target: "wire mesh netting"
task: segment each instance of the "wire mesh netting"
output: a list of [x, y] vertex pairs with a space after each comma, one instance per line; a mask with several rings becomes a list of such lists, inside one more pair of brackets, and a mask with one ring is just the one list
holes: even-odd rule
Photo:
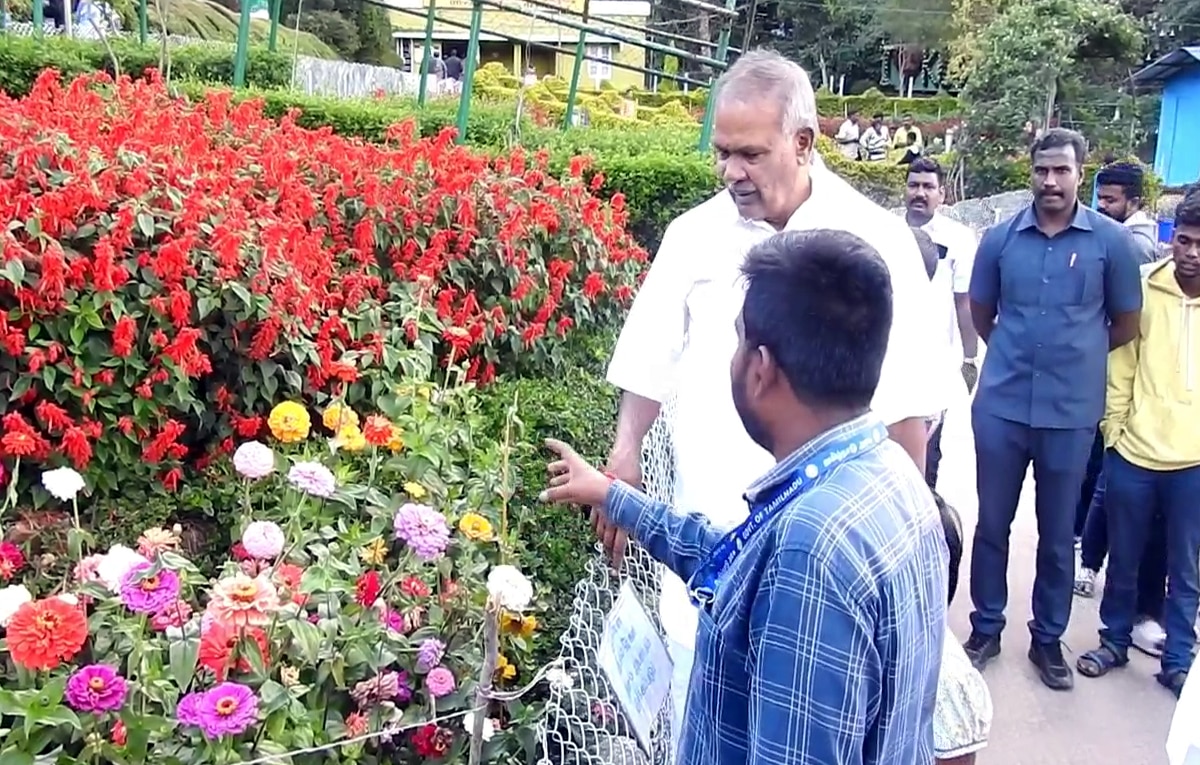
[[[669, 700], [660, 711], [652, 736], [652, 751], [646, 752], [638, 745], [636, 736], [597, 660], [606, 615], [615, 603], [622, 582], [628, 578], [658, 630], [663, 635], [657, 606], [663, 567], [631, 541], [619, 577], [598, 552], [588, 564], [586, 578], [577, 583], [569, 627], [561, 637], [561, 657], [566, 674], [566, 680], [552, 685], [540, 730], [541, 758], [539, 765], [665, 765], [670, 762], [673, 746]], [[669, 400], [643, 442], [642, 468], [645, 491], [659, 501], [673, 503], [676, 488], [674, 451], [672, 437], [676, 402]], [[965, 201], [943, 209], [944, 213], [979, 232], [1010, 217], [1031, 201], [1031, 193], [1025, 190]]]

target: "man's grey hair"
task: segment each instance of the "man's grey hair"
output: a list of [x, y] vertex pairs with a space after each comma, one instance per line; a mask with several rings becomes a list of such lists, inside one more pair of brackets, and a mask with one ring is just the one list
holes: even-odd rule
[[820, 133], [814, 92], [807, 72], [796, 63], [772, 51], [758, 49], [743, 54], [721, 76], [716, 83], [717, 107], [723, 102], [782, 104], [782, 126], [783, 133], [791, 136], [806, 128], [815, 136]]

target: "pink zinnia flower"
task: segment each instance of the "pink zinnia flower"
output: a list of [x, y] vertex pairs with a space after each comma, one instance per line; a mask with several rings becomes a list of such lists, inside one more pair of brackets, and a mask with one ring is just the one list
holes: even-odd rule
[[240, 572], [217, 582], [213, 588], [207, 611], [214, 620], [225, 626], [237, 629], [268, 624], [273, 613], [279, 609], [280, 604], [276, 588], [265, 575], [252, 578]]
[[96, 553], [88, 556], [79, 561], [74, 570], [73, 575], [75, 580], [80, 583], [97, 583], [101, 582], [98, 572], [98, 568], [105, 557], [103, 554]]
[[269, 521], [254, 521], [246, 527], [241, 540], [244, 548], [249, 555], [261, 560], [273, 560], [281, 554], [285, 545], [285, 536], [283, 531], [276, 523]]
[[154, 630], [163, 631], [169, 628], [182, 628], [192, 615], [193, 609], [187, 601], [177, 600], [152, 615], [150, 622]]
[[395, 537], [406, 543], [420, 559], [428, 562], [436, 560], [442, 556], [450, 540], [450, 532], [445, 516], [428, 506], [411, 503], [407, 503], [398, 510], [394, 520]]
[[128, 690], [126, 682], [113, 667], [100, 664], [95, 664], [81, 668], [69, 677], [65, 690], [65, 697], [69, 706], [78, 711], [87, 712], [105, 712], [119, 710], [124, 703]]
[[454, 691], [456, 686], [456, 682], [454, 677], [450, 670], [443, 666], [439, 666], [430, 670], [426, 678], [426, 686], [429, 692], [433, 697], [438, 698], [448, 695]]

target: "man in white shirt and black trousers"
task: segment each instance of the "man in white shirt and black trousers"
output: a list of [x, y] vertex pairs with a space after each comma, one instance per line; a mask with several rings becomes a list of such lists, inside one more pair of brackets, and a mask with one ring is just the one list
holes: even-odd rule
[[[641, 442], [666, 402], [674, 403], [670, 427], [676, 463], [674, 506], [681, 511], [702, 512], [719, 526], [731, 529], [748, 516], [743, 492], [773, 465], [772, 457], [749, 438], [734, 407], [728, 372], [738, 342], [735, 321], [741, 309], [745, 286], [739, 272], [749, 248], [781, 230], [837, 229], [856, 234], [880, 252], [891, 274], [895, 313], [881, 379], [871, 406], [919, 467], [925, 462], [925, 418], [945, 408], [944, 397], [925, 382], [939, 355], [929, 340], [941, 320], [930, 311], [932, 290], [906, 222], [867, 199], [826, 168], [812, 149], [819, 128], [814, 93], [806, 72], [796, 64], [772, 52], [754, 51], [737, 60], [717, 83], [714, 143], [718, 170], [727, 188], [671, 222], [627, 319], [608, 370], [608, 381], [624, 391], [608, 471], [628, 484], [640, 485]], [[698, 623], [683, 582], [665, 572], [660, 611], [674, 665], [672, 689], [675, 741], [683, 715]], [[601, 523], [600, 537], [618, 565], [625, 544], [624, 532]]]
[[[938, 379], [943, 382], [948, 405], [961, 395], [960, 375], [970, 393], [978, 377], [977, 361], [978, 337], [971, 320], [968, 292], [978, 239], [973, 230], [938, 211], [945, 198], [943, 169], [937, 161], [928, 157], [919, 157], [909, 165], [905, 190], [906, 220], [911, 227], [918, 228], [928, 234], [938, 252], [938, 263], [933, 279], [935, 306], [942, 325], [936, 340], [944, 351], [944, 362]], [[936, 488], [941, 452], [940, 444], [944, 421], [939, 417], [928, 443], [925, 473], [930, 488]]]

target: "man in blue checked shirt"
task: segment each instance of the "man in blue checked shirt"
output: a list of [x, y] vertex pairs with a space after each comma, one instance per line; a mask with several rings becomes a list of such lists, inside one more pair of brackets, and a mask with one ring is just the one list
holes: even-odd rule
[[702, 513], [683, 514], [594, 469], [563, 442], [547, 442], [557, 456], [543, 500], [597, 507], [604, 519], [623, 528], [684, 581], [700, 611], [697, 646], [677, 762], [687, 765], [928, 765], [934, 761], [932, 726], [945, 626], [948, 559], [939, 513], [921, 474], [903, 448], [888, 439], [886, 426], [868, 410], [879, 379], [892, 319], [890, 272], [875, 249], [854, 235], [836, 230], [779, 233], [750, 250], [742, 270], [748, 288], [736, 327], [740, 343], [731, 363], [732, 395], [742, 422], [752, 439], [775, 456], [776, 466], [745, 491], [750, 517], [733, 531], [716, 529]]

